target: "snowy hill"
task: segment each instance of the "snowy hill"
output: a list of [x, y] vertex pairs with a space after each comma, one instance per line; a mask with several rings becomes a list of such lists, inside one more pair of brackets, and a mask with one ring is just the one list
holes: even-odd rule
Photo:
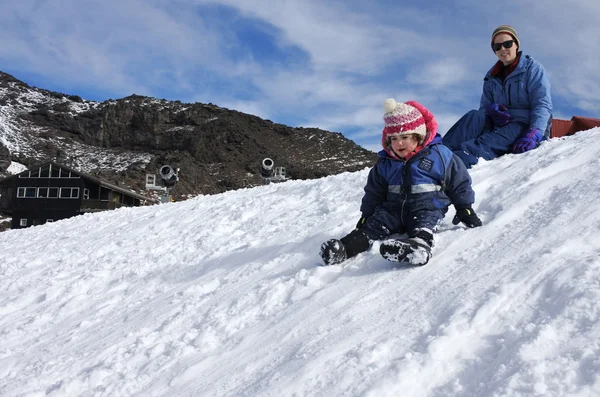
[[0, 386], [1, 396], [530, 396], [600, 396], [600, 183], [600, 128], [544, 143], [538, 150], [481, 163], [472, 170], [477, 201], [475, 207], [485, 226], [469, 230], [444, 220], [428, 266], [395, 268], [378, 255], [377, 246], [342, 266], [317, 267], [319, 244], [327, 238], [340, 237], [354, 227], [368, 170], [307, 181], [295, 181], [195, 198], [184, 202], [86, 215], [24, 230], [6, 231], [0, 238]]

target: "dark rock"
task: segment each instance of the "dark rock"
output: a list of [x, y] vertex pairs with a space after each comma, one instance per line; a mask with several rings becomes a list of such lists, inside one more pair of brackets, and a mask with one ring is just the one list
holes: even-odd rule
[[[146, 165], [133, 162], [123, 173], [99, 168], [91, 173], [109, 181], [131, 187], [135, 191], [144, 193], [145, 173], [157, 173], [160, 166], [167, 164], [180, 169], [180, 181], [173, 192], [179, 198], [189, 195], [220, 193], [218, 192], [263, 184], [259, 171], [263, 158], [268, 157], [274, 160], [276, 166], [286, 167], [287, 175], [294, 179], [312, 179], [348, 171], [357, 171], [373, 165], [377, 158], [376, 154], [357, 145], [340, 134], [313, 128], [293, 128], [254, 116], [208, 104], [197, 103], [189, 104], [133, 95], [121, 99], [92, 103], [73, 95], [68, 95], [31, 87], [9, 75], [0, 72], [0, 86], [9, 88], [0, 105], [13, 107], [19, 115], [17, 122], [22, 124], [21, 133], [35, 149], [35, 153], [13, 153], [12, 158], [28, 166], [45, 161], [60, 159], [66, 166], [75, 161], [76, 153], [69, 153], [61, 144], [76, 143], [98, 150], [102, 148], [131, 153], [150, 153], [153, 159]], [[32, 96], [22, 95], [30, 90], [43, 95], [44, 101], [28, 102], [26, 107], [19, 101]], [[84, 164], [89, 168], [95, 164]]]
[[7, 170], [11, 163], [11, 155], [9, 150], [0, 142], [0, 172], [4, 172]]

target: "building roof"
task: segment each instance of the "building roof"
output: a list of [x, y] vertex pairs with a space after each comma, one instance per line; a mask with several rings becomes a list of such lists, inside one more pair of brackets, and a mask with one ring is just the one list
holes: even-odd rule
[[[57, 167], [64, 169], [76, 174], [85, 179], [93, 182], [101, 186], [105, 187], [109, 189], [144, 201], [148, 200], [153, 201], [152, 199], [146, 196], [136, 193], [132, 191], [109, 183], [98, 178], [82, 172], [76, 170], [64, 165], [56, 163], [51, 161], [40, 164], [29, 168], [40, 168], [50, 164]], [[30, 169], [22, 172], [8, 177], [0, 181], [1, 183], [7, 180], [18, 177], [18, 176], [30, 171]]]
[[572, 135], [577, 132], [590, 129], [596, 127], [600, 127], [600, 119], [596, 118], [591, 118], [579, 116], [573, 116], [571, 120], [555, 119], [552, 120], [551, 133], [550, 138], [562, 137], [568, 135]]
[[592, 118], [577, 116], [573, 116], [572, 120], [574, 124], [576, 123], [580, 125], [581, 125], [582, 129], [581, 130], [585, 129], [589, 129], [600, 126], [600, 119], [596, 118]]
[[554, 138], [566, 136], [571, 127], [573, 121], [569, 120], [557, 119], [553, 119], [552, 122], [550, 138]]

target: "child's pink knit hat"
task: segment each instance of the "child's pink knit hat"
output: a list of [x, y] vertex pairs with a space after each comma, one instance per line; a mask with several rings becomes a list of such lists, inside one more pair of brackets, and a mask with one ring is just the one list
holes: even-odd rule
[[420, 142], [424, 141], [428, 132], [431, 134], [437, 133], [438, 125], [432, 113], [422, 105], [415, 101], [408, 101], [404, 103], [398, 103], [392, 98], [385, 100], [383, 104], [385, 125], [382, 136], [382, 146], [387, 149], [387, 138], [394, 135], [417, 134], [420, 138]]

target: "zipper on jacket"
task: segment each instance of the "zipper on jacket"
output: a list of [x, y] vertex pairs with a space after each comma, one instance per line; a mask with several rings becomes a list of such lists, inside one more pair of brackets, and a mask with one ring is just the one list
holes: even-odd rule
[[406, 224], [404, 220], [404, 209], [406, 201], [407, 201], [408, 193], [406, 190], [406, 185], [405, 183], [407, 166], [408, 166], [408, 162], [404, 160], [404, 168], [402, 172], [402, 192], [404, 196], [403, 200], [402, 201], [400, 215], [400, 220], [404, 227], [406, 228]]
[[401, 207], [401, 211], [400, 218], [402, 225], [403, 223], [404, 228], [406, 228], [406, 224], [404, 220], [404, 208], [406, 201], [406, 195], [405, 198], [402, 203]]
[[[402, 202], [400, 218], [401, 222], [406, 229], [407, 225], [404, 219], [405, 212], [404, 210], [405, 204], [409, 196], [410, 192], [411, 185], [410, 174], [410, 166], [418, 159], [429, 153], [430, 147], [426, 147], [416, 155], [405, 162], [404, 168], [402, 174], [403, 178], [402, 183], [402, 189], [404, 194], [404, 198]], [[406, 181], [409, 181], [408, 188], [407, 187]]]
[[511, 105], [511, 84], [509, 84], [508, 87], [508, 107], [512, 106]]
[[[496, 77], [494, 77], [500, 85], [502, 90], [502, 94], [503, 94], [505, 98], [507, 98], [506, 81], [506, 79], [502, 80], [500, 78]], [[508, 98], [508, 101], [510, 101], [510, 98]]]

